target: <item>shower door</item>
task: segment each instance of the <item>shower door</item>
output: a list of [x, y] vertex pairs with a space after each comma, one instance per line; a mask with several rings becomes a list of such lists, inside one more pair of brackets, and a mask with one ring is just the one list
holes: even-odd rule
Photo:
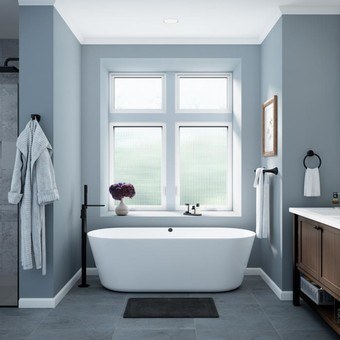
[[17, 306], [18, 302], [18, 207], [8, 203], [7, 194], [10, 188], [11, 180], [14, 164], [16, 149], [16, 142], [18, 130], [18, 74], [14, 74], [0, 73], [0, 306]]

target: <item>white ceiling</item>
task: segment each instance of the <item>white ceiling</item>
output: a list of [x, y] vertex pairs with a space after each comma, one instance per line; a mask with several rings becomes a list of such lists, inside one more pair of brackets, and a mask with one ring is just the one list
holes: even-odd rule
[[[142, 0], [19, 0], [20, 5], [54, 5], [81, 43], [86, 44], [112, 44], [119, 43], [123, 44], [134, 43], [140, 44], [155, 43], [178, 43], [189, 44], [206, 43], [211, 44], [218, 43], [256, 44], [261, 43], [274, 24], [282, 14], [340, 14], [340, 0]], [[164, 18], [177, 18], [180, 22], [171, 25], [162, 23]], [[16, 0], [0, 0], [8, 5]]]
[[[338, 6], [337, 10], [340, 10], [340, 0], [142, 0], [56, 0], [55, 6], [68, 24], [83, 43], [260, 43], [281, 15], [280, 6], [315, 6], [319, 5], [326, 6]], [[163, 23], [163, 18], [178, 18], [178, 24], [168, 25]]]

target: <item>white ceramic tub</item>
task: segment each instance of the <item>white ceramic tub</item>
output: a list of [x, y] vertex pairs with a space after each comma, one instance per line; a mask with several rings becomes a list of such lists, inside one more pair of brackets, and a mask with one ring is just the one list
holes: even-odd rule
[[90, 231], [88, 235], [89, 240], [101, 283], [105, 287], [112, 290], [126, 292], [215, 292], [231, 290], [241, 286], [255, 236], [254, 232], [248, 230], [229, 228], [175, 228], [171, 229], [165, 228], [109, 228]]

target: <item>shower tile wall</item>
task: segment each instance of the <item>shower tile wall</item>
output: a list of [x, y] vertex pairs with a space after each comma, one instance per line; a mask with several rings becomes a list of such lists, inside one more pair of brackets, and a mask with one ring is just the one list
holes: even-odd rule
[[[10, 73], [0, 73], [0, 306], [4, 306], [17, 305], [17, 291], [18, 235], [18, 211], [17, 206], [8, 204], [7, 196], [10, 186], [16, 150], [16, 141], [18, 130], [18, 74]], [[2, 65], [6, 58], [18, 56], [18, 42], [15, 40], [0, 40], [0, 62]]]

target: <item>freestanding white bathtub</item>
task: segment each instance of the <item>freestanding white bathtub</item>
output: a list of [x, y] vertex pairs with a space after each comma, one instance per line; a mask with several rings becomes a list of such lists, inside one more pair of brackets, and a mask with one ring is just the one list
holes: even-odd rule
[[242, 282], [256, 233], [248, 230], [231, 228], [175, 228], [111, 228], [95, 230], [88, 233], [89, 240], [102, 285], [111, 290], [126, 292], [215, 292], [232, 290], [240, 286]]

